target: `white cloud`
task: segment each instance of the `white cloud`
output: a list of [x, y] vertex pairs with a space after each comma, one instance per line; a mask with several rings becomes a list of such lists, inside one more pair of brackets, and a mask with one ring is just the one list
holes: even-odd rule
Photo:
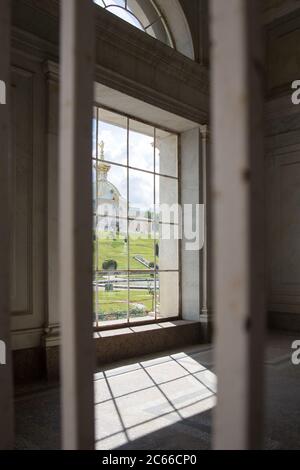
[[[104, 149], [105, 159], [111, 162], [126, 164], [127, 160], [127, 134], [126, 129], [101, 122], [99, 125], [99, 134], [98, 141], [103, 140], [105, 144]], [[143, 211], [152, 210], [154, 202], [154, 175], [136, 170], [129, 170], [129, 180], [130, 206], [141, 209]], [[146, 170], [154, 171], [154, 161], [153, 138], [136, 132], [130, 132], [129, 159], [129, 165], [137, 167]], [[108, 174], [108, 180], [117, 187], [123, 198], [127, 200], [127, 182], [126, 184], [127, 169], [113, 164]], [[93, 126], [94, 132], [94, 141], [96, 132], [96, 124], [94, 120]], [[97, 156], [96, 155], [95, 143], [94, 145], [93, 157]]]

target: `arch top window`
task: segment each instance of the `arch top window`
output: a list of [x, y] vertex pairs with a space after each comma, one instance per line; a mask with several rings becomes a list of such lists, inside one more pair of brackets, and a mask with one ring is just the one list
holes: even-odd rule
[[96, 4], [134, 26], [166, 44], [169, 46], [174, 48], [174, 43], [166, 21], [154, 0], [93, 0]]

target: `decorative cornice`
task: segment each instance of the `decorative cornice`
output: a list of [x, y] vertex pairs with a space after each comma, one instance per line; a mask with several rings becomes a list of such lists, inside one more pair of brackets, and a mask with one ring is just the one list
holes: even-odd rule
[[[162, 43], [147, 35], [101, 8], [95, 5], [96, 25], [96, 73], [95, 80], [105, 85], [118, 90], [199, 123], [206, 122], [208, 111], [208, 86], [209, 80], [207, 68], [195, 62]], [[58, 63], [59, 4], [58, 0], [47, 0], [42, 2], [35, 0], [19, 0], [13, 8], [18, 8], [17, 21], [13, 29], [13, 44], [14, 50], [47, 64], [44, 68], [45, 73], [48, 79], [58, 80], [58, 67], [52, 64]], [[51, 27], [49, 33], [47, 28], [43, 29], [41, 25], [47, 25], [49, 20]], [[35, 21], [30, 20], [34, 17]]]
[[[190, 120], [197, 123], [207, 122], [208, 111], [208, 96], [204, 95], [200, 95], [201, 105], [197, 105], [197, 99], [199, 102], [199, 96], [195, 99], [193, 104], [192, 98], [189, 102], [183, 100], [179, 101], [177, 97], [163, 91], [158, 90], [144, 84], [136, 82], [125, 76], [102, 67], [96, 65], [96, 81], [106, 86], [117, 90], [123, 93], [143, 101], [172, 113]], [[192, 97], [200, 92], [188, 88]]]
[[[136, 28], [121, 20], [117, 17], [104, 9], [102, 9], [95, 5], [96, 27], [96, 36], [108, 42], [127, 53], [129, 48], [131, 53], [153, 65], [165, 67], [171, 74], [178, 73], [178, 78], [187, 79], [187, 77], [198, 86], [208, 85], [208, 70], [206, 66], [200, 65], [159, 41], [158, 41]], [[20, 2], [44, 16], [50, 16], [57, 21], [58, 28], [59, 6], [59, 0], [17, 0], [18, 4], [14, 8], [20, 8]], [[208, 93], [208, 86], [203, 91]]]
[[111, 45], [124, 54], [125, 56], [129, 54], [135, 58], [141, 60], [151, 66], [162, 70], [166, 73], [203, 92], [208, 94], [208, 68], [197, 63], [173, 49], [158, 41], [143, 32], [112, 15], [105, 10], [99, 9], [96, 14], [96, 36], [100, 40], [99, 45], [106, 43]]
[[[103, 9], [99, 8], [95, 4], [96, 28], [96, 37], [100, 39], [99, 47], [102, 47], [103, 41], [112, 45], [119, 51], [123, 51], [125, 55], [130, 54], [156, 67], [164, 69], [173, 76], [176, 75], [179, 79], [190, 82], [192, 86], [199, 88], [204, 92], [208, 92], [208, 67], [199, 64], [164, 44], [125, 22], [109, 12]], [[34, 10], [36, 15], [41, 15], [41, 21], [49, 16], [56, 23], [57, 35], [57, 40], [55, 44], [50, 40], [39, 38], [37, 44], [35, 35], [27, 33], [27, 39], [24, 35], [25, 31], [20, 31], [20, 28], [14, 26], [14, 35], [18, 40], [38, 49], [52, 46], [52, 52], [54, 51], [53, 46], [56, 46], [56, 55], [58, 56], [59, 4], [59, 0], [17, 0], [16, 9], [25, 6], [29, 9]]]
[[17, 27], [13, 26], [12, 31], [12, 48], [13, 52], [29, 57], [31, 60], [35, 60], [41, 62], [51, 59], [58, 62], [58, 46], [49, 41], [32, 34]]

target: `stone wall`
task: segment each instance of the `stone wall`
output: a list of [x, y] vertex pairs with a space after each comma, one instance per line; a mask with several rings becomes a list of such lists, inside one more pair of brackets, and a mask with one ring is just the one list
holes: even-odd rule
[[[291, 101], [291, 82], [300, 78], [299, 46], [300, 42], [300, 8], [280, 18], [276, 18], [266, 26], [267, 46], [266, 115], [266, 138], [265, 145], [267, 217], [268, 281], [268, 301], [269, 317], [271, 325], [278, 328], [291, 329], [300, 329], [300, 153], [300, 106], [293, 105]], [[287, 3], [295, 6], [295, 2], [274, 2], [267, 2], [270, 9], [280, 8]]]

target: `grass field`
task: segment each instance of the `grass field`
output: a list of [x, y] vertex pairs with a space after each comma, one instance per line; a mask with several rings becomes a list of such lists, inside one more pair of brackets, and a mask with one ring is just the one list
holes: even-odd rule
[[[100, 271], [105, 260], [112, 259], [116, 261], [118, 270], [144, 270], [144, 273], [135, 274], [130, 276], [147, 278], [151, 279], [149, 271], [146, 266], [134, 259], [134, 256], [140, 255], [149, 262], [154, 262], [154, 239], [150, 236], [130, 235], [128, 244], [125, 240], [123, 235], [113, 239], [103, 232], [99, 234], [98, 239], [94, 241], [94, 269]], [[107, 292], [102, 289], [94, 293], [94, 312], [98, 314], [98, 318], [101, 320], [105, 319], [109, 320], [121, 318], [126, 318], [127, 312], [128, 290], [118, 288], [116, 283], [112, 292]], [[154, 310], [154, 296], [146, 289], [130, 289], [129, 294], [129, 308], [131, 316], [142, 316]], [[102, 279], [99, 273], [97, 278]], [[159, 261], [156, 257], [156, 265]]]
[[[115, 239], [109, 238], [105, 233], [101, 233], [98, 240], [94, 241], [94, 265], [97, 270], [101, 270], [103, 262], [108, 259], [113, 259], [117, 261], [119, 271], [120, 270], [148, 269], [134, 259], [134, 256], [139, 255], [144, 257], [148, 261], [154, 263], [154, 241], [152, 236], [146, 236], [130, 235], [128, 244], [122, 235]], [[128, 250], [129, 252], [129, 267], [128, 264]], [[156, 259], [156, 263], [158, 264], [158, 259]]]
[[[109, 314], [114, 312], [118, 312], [127, 311], [127, 302], [128, 292], [125, 290], [116, 290], [116, 289], [112, 292], [98, 291], [98, 313], [105, 313]], [[130, 290], [129, 303], [129, 309], [135, 310], [136, 305], [144, 305], [145, 309], [145, 312], [151, 312], [154, 308], [154, 299], [153, 295], [146, 290]], [[96, 294], [94, 297], [95, 312], [96, 310]]]

